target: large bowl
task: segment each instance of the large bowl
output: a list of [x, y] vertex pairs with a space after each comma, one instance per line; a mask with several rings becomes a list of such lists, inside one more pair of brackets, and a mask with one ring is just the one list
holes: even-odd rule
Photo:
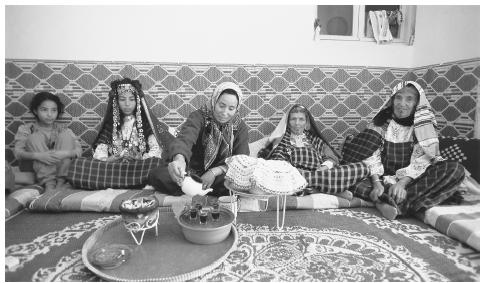
[[207, 224], [200, 224], [198, 217], [194, 220], [190, 220], [188, 211], [184, 211], [177, 219], [182, 229], [183, 234], [188, 241], [197, 244], [215, 244], [224, 241], [230, 234], [232, 223], [235, 217], [231, 210], [221, 207], [220, 208], [220, 216], [219, 221], [216, 222], [212, 220], [210, 213], [209, 214]]

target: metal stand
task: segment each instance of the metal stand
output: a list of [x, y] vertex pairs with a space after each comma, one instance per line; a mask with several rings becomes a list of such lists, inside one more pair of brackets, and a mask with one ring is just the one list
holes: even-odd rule
[[[225, 185], [229, 190], [230, 195], [231, 199], [234, 195], [238, 199], [239, 196], [265, 201], [265, 209], [261, 211], [267, 211], [269, 199], [271, 197], [276, 197], [276, 226], [279, 231], [283, 229], [285, 221], [286, 204], [287, 198], [287, 194], [275, 195], [259, 195], [246, 193], [242, 193], [234, 190], [230, 187], [230, 183], [226, 181]], [[232, 203], [232, 210], [235, 216], [233, 223], [236, 224], [237, 216], [237, 201]], [[281, 212], [280, 205], [282, 209], [282, 215], [280, 215]]]
[[[155, 233], [157, 237], [158, 235], [158, 227], [159, 211], [160, 210], [156, 209], [156, 212], [148, 214], [144, 217], [145, 219], [141, 225], [139, 222], [134, 221], [130, 222], [125, 221], [124, 224], [126, 228], [133, 238], [136, 244], [139, 245], [142, 243], [146, 230], [153, 228], [155, 228]], [[142, 232], [139, 240], [136, 238], [135, 233], [139, 233], [137, 232]]]

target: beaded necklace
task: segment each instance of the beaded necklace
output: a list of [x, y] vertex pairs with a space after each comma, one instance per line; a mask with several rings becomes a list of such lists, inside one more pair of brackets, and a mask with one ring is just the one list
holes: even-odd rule
[[141, 105], [140, 98], [136, 90], [129, 84], [124, 84], [119, 86], [116, 90], [116, 95], [113, 99], [113, 126], [112, 143], [113, 145], [112, 150], [114, 155], [118, 155], [119, 151], [116, 145], [116, 141], [118, 138], [118, 133], [117, 128], [120, 123], [120, 112], [118, 104], [118, 92], [129, 91], [135, 95], [137, 103], [135, 117], [136, 115], [136, 122], [137, 123], [133, 124], [131, 134], [126, 144], [122, 137], [122, 148], [129, 148], [130, 150], [133, 145], [132, 134], [135, 127], [137, 127], [139, 142], [139, 149], [141, 153], [144, 153], [146, 149], [146, 144], [144, 135], [143, 131], [143, 127], [141, 113]]

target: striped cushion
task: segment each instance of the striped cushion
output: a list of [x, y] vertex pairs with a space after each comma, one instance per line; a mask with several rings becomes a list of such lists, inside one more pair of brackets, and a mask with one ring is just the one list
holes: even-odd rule
[[9, 218], [18, 212], [26, 207], [31, 200], [39, 196], [42, 191], [43, 193], [43, 187], [36, 185], [30, 185], [25, 187], [24, 187], [13, 192], [6, 197], [5, 202], [5, 218]]
[[171, 205], [184, 197], [182, 196], [178, 197], [170, 196], [156, 192], [152, 190], [140, 190], [110, 189], [93, 191], [73, 189], [69, 189], [67, 190], [47, 192], [32, 201], [29, 206], [29, 209], [33, 211], [83, 211], [106, 212], [120, 212], [119, 206], [123, 200], [130, 199], [138, 197], [154, 195], [158, 199], [160, 207], [171, 207]]

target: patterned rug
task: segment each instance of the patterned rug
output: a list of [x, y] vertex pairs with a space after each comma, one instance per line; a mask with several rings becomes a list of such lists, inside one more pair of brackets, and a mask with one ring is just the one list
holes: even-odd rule
[[[237, 220], [239, 239], [237, 247], [220, 266], [206, 274], [190, 281], [378, 281], [480, 281], [480, 253], [438, 232], [415, 219], [385, 220], [372, 208], [355, 209], [330, 209], [318, 211], [287, 211], [284, 229], [280, 231], [274, 228], [276, 221], [276, 212], [254, 213], [239, 213]], [[81, 251], [84, 241], [96, 230], [117, 217], [116, 215], [88, 213], [36, 214], [25, 212], [6, 222], [5, 271], [6, 281], [101, 281], [82, 264]]]

